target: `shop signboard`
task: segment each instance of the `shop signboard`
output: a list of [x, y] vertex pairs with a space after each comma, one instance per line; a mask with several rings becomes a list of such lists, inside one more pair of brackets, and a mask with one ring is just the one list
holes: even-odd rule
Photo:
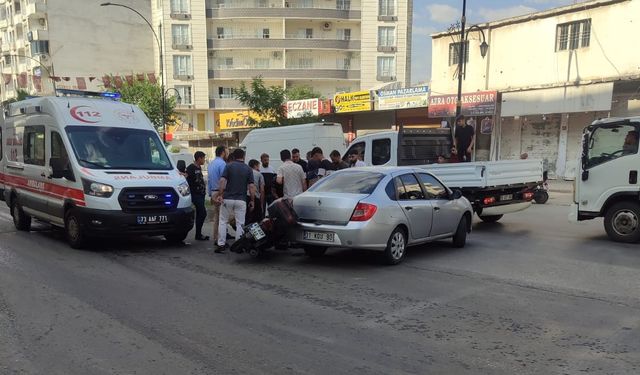
[[329, 114], [331, 111], [330, 100], [316, 99], [309, 99], [290, 101], [286, 102], [287, 118], [299, 118], [307, 116], [318, 116], [322, 114]]
[[372, 109], [371, 102], [371, 95], [370, 91], [358, 91], [360, 92], [355, 92], [336, 94], [334, 97], [334, 105], [336, 113], [343, 113], [354, 112], [369, 111]]
[[249, 111], [242, 111], [238, 112], [220, 113], [219, 118], [220, 131], [232, 131], [249, 129], [258, 127], [257, 123], [253, 125], [249, 124], [249, 117], [253, 118], [254, 120], [259, 121], [260, 117], [255, 114], [250, 115]]
[[410, 88], [387, 90], [377, 90], [377, 110], [389, 110], [413, 108], [427, 107], [429, 97], [428, 86], [419, 86]]
[[[493, 116], [496, 110], [497, 96], [497, 91], [477, 91], [479, 92], [461, 94], [462, 104], [461, 113], [466, 116]], [[457, 95], [445, 95], [435, 96], [431, 95], [429, 98], [428, 117], [432, 118], [437, 118], [454, 117], [456, 113], [456, 105]]]

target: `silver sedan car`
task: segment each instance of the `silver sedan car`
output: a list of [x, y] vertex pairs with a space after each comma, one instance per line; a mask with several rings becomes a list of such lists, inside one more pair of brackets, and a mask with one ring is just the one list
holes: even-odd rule
[[452, 237], [454, 246], [463, 247], [466, 242], [466, 235], [471, 231], [472, 205], [459, 191], [453, 192], [434, 176], [425, 170], [408, 167], [366, 167], [347, 169], [335, 172], [324, 178], [304, 193], [294, 198], [294, 208], [299, 218], [299, 225], [295, 232], [296, 241], [304, 246], [305, 252], [310, 256], [321, 256], [330, 247], [356, 248], [383, 251], [387, 264], [397, 264], [403, 260], [408, 246]]

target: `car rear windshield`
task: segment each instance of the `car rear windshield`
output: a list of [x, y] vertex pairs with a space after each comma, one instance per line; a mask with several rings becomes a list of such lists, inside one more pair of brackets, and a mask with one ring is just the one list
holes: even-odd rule
[[371, 194], [376, 188], [378, 184], [385, 176], [381, 173], [361, 171], [346, 171], [344, 172], [331, 174], [331, 175], [320, 180], [320, 182], [311, 187], [309, 191], [318, 192], [346, 193], [355, 194]]

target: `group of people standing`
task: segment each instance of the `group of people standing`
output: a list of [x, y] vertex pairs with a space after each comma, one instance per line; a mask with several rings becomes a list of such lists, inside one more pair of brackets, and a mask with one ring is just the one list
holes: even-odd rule
[[218, 146], [215, 151], [215, 159], [209, 163], [206, 183], [202, 169], [207, 155], [200, 151], [194, 153], [194, 161], [186, 170], [185, 174], [190, 187], [192, 200], [196, 209], [195, 240], [210, 241], [209, 236], [203, 236], [202, 231], [207, 214], [205, 202], [208, 196], [212, 205], [213, 225], [213, 237], [216, 253], [223, 253], [227, 248], [227, 230], [231, 221], [235, 221], [235, 239], [239, 239], [243, 233], [243, 228], [246, 223], [259, 222], [263, 218], [267, 206], [280, 197], [292, 198], [302, 193], [320, 179], [334, 171], [355, 166], [365, 166], [357, 154], [349, 155], [348, 162], [342, 160], [340, 153], [336, 150], [332, 151], [329, 160], [324, 157], [323, 150], [319, 147], [313, 148], [307, 155], [307, 161], [301, 158], [299, 149], [285, 150], [280, 151], [281, 164], [275, 171], [270, 165], [270, 156], [265, 153], [261, 155], [260, 161], [253, 159], [245, 164], [245, 152], [241, 149], [230, 150], [224, 146]]

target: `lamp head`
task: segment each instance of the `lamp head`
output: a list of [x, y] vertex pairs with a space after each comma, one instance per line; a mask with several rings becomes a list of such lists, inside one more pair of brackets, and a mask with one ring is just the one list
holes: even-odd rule
[[482, 58], [484, 58], [487, 54], [489, 46], [485, 41], [483, 41], [480, 46], [480, 50]]

